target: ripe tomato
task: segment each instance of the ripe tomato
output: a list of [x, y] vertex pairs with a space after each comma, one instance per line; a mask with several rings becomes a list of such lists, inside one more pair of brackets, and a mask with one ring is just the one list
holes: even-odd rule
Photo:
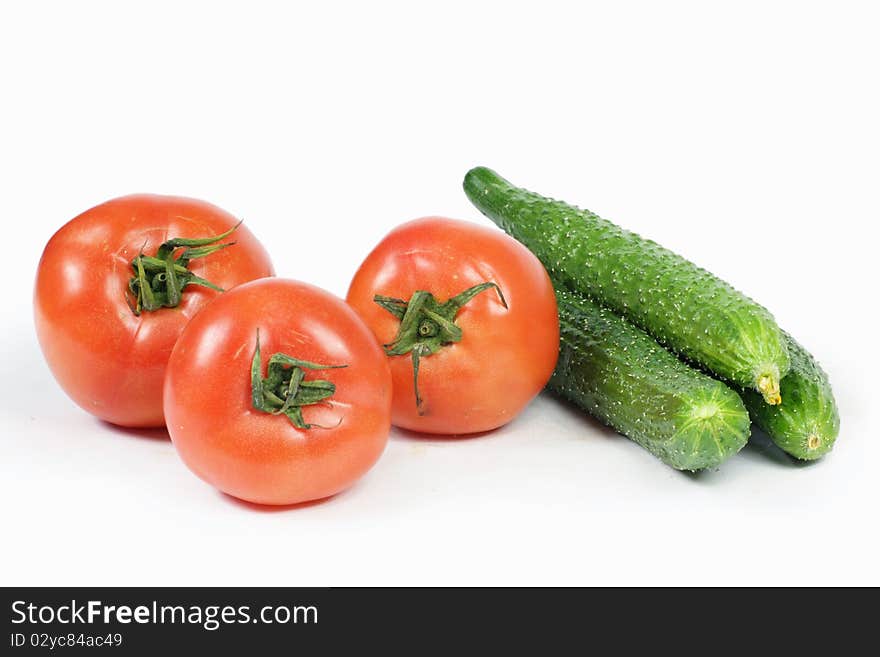
[[[226, 290], [244, 282], [273, 274], [271, 263], [263, 247], [244, 226], [237, 227], [228, 239], [217, 240], [239, 223], [232, 215], [206, 202], [183, 198], [148, 195], [135, 195], [115, 199], [86, 211], [63, 226], [47, 243], [38, 267], [34, 301], [37, 334], [49, 367], [65, 392], [85, 410], [109, 422], [132, 427], [163, 426], [162, 389], [165, 367], [173, 346], [187, 321], [219, 292], [199, 284], [202, 280]], [[161, 244], [172, 238], [191, 238], [171, 251], [164, 260], [155, 260]], [[141, 254], [147, 290], [143, 291], [133, 263]], [[169, 285], [165, 266], [171, 267], [178, 294]], [[234, 242], [233, 246], [212, 251], [212, 246]], [[186, 258], [173, 262], [187, 251]]]
[[546, 384], [554, 368], [558, 353], [559, 329], [555, 295], [547, 273], [536, 257], [518, 242], [499, 231], [451, 219], [428, 217], [405, 223], [387, 235], [368, 256], [354, 276], [346, 300], [364, 320], [389, 354], [394, 390], [392, 421], [397, 426], [428, 433], [459, 434], [490, 430], [511, 421]]
[[219, 297], [190, 322], [172, 351], [164, 390], [165, 412], [173, 444], [188, 467], [208, 483], [235, 497], [262, 504], [289, 504], [328, 497], [351, 485], [373, 465], [385, 448], [390, 428], [391, 381], [387, 359], [367, 327], [341, 299], [305, 283], [273, 278], [247, 283]]

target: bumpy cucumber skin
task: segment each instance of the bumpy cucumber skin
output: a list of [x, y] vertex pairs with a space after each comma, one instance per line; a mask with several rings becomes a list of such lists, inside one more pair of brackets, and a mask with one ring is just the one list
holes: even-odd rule
[[724, 384], [686, 365], [645, 333], [615, 313], [592, 302], [582, 295], [564, 290], [557, 290], [557, 297], [560, 319], [560, 353], [556, 369], [548, 385], [551, 391], [573, 403], [642, 446], [672, 467], [679, 470], [697, 470], [715, 467], [741, 449], [747, 442], [750, 431], [749, 416], [739, 396]]
[[[740, 387], [762, 389], [768, 403], [778, 403], [778, 382], [789, 370], [789, 358], [782, 333], [768, 311], [710, 273], [666, 249], [589, 212], [515, 187], [489, 169], [478, 167], [467, 173], [463, 186], [468, 197], [481, 212], [533, 251], [546, 267], [555, 283], [586, 294], [621, 314], [676, 353]], [[760, 385], [763, 376], [772, 383]]]
[[827, 375], [809, 352], [788, 334], [784, 333], [787, 340], [791, 363], [790, 370], [781, 383], [782, 404], [773, 407], [765, 403], [760, 395], [750, 390], [744, 390], [742, 394], [746, 406], [754, 422], [783, 450], [799, 459], [816, 460], [831, 450], [839, 432], [840, 423], [838, 410]]

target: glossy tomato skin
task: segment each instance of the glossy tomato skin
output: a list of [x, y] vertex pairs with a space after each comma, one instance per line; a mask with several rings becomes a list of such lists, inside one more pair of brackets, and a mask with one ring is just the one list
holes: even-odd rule
[[[178, 306], [135, 315], [126, 301], [126, 290], [132, 273], [131, 262], [141, 251], [151, 255], [169, 237], [197, 238], [218, 235], [239, 222], [234, 216], [211, 204], [194, 199], [153, 195], [132, 195], [108, 201], [77, 216], [52, 236], [43, 252], [37, 272], [34, 299], [36, 329], [40, 345], [53, 374], [67, 394], [81, 407], [101, 419], [127, 427], [163, 426], [162, 389], [165, 369], [172, 347], [189, 319], [219, 293], [206, 288], [188, 285]], [[229, 239], [237, 244], [190, 263], [190, 271], [227, 290], [247, 281], [274, 274], [267, 252], [243, 224]]]
[[389, 356], [394, 387], [392, 423], [407, 429], [434, 434], [464, 434], [491, 430], [511, 421], [546, 384], [554, 368], [558, 354], [559, 328], [554, 290], [544, 267], [524, 246], [500, 231], [466, 222], [439, 217], [428, 217], [405, 223], [388, 234], [368, 256], [354, 276], [346, 299], [384, 345], [394, 340], [401, 322], [373, 301], [376, 294], [408, 300], [417, 289], [431, 292], [441, 303], [474, 285], [489, 281], [498, 284], [509, 307], [505, 309], [494, 290], [484, 291], [467, 303], [456, 316], [456, 323], [463, 331], [462, 339], [421, 360], [419, 378], [424, 414], [417, 413], [411, 355]]
[[[367, 327], [341, 299], [309, 284], [274, 278], [247, 283], [219, 297], [189, 323], [172, 352], [164, 389], [165, 412], [172, 440], [181, 458], [194, 473], [225, 493], [250, 502], [275, 505], [292, 504], [328, 497], [350, 486], [372, 466], [385, 448], [390, 428], [391, 381], [387, 360]], [[260, 412], [252, 407], [250, 372], [259, 330], [263, 377], [269, 357], [278, 351], [294, 358], [327, 365], [348, 365], [344, 368], [306, 372], [306, 380], [320, 378], [333, 382], [337, 389], [327, 403], [302, 407], [305, 422], [324, 426], [298, 430], [287, 417]]]

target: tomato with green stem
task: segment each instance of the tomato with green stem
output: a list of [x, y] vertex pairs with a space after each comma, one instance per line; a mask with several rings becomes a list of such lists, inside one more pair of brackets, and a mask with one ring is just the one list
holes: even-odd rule
[[251, 280], [274, 274], [268, 254], [250, 231], [228, 212], [201, 200], [157, 195], [133, 195], [112, 200], [80, 214], [56, 232], [45, 247], [37, 271], [34, 299], [37, 336], [51, 370], [65, 392], [82, 408], [104, 420], [124, 426], [141, 427], [163, 426], [162, 391], [165, 368], [173, 346], [188, 320], [220, 292]]
[[385, 355], [366, 326], [342, 300], [318, 288], [295, 281], [271, 278], [247, 283], [225, 293], [196, 316], [184, 330], [171, 355], [164, 390], [165, 413], [171, 438], [182, 460], [198, 476], [225, 493], [252, 503], [281, 505], [326, 498], [348, 487], [372, 466], [385, 448], [390, 428], [391, 378]]
[[370, 327], [389, 358], [394, 386], [392, 423], [405, 429], [438, 434], [464, 434], [491, 430], [512, 420], [546, 384], [555, 366], [559, 344], [559, 328], [554, 290], [543, 266], [525, 247], [500, 231], [452, 219], [429, 217], [403, 224], [386, 236], [360, 266], [350, 285], [346, 300]]

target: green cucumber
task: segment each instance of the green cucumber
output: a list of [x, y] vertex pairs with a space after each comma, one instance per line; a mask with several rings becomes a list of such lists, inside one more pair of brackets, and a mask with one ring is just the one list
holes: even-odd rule
[[679, 470], [696, 470], [715, 467], [742, 448], [747, 442], [750, 431], [749, 416], [740, 397], [723, 383], [692, 368], [677, 358], [648, 335], [615, 313], [574, 292], [557, 290], [560, 321], [560, 351], [556, 369], [548, 385], [550, 391], [573, 403], [645, 448], [670, 466]]
[[789, 369], [789, 358], [782, 332], [768, 311], [720, 279], [673, 252], [588, 212], [516, 187], [487, 168], [477, 167], [468, 172], [463, 182], [467, 196], [481, 212], [533, 251], [546, 267], [554, 283], [585, 294], [621, 314], [680, 356], [739, 386], [758, 390], [769, 405], [780, 403], [779, 382]]
[[766, 405], [758, 394], [748, 390], [743, 391], [743, 399], [753, 420], [780, 448], [799, 459], [810, 460], [818, 459], [831, 450], [839, 431], [839, 415], [828, 377], [810, 353], [785, 332], [791, 361], [790, 371], [781, 382], [782, 403], [777, 406]]

